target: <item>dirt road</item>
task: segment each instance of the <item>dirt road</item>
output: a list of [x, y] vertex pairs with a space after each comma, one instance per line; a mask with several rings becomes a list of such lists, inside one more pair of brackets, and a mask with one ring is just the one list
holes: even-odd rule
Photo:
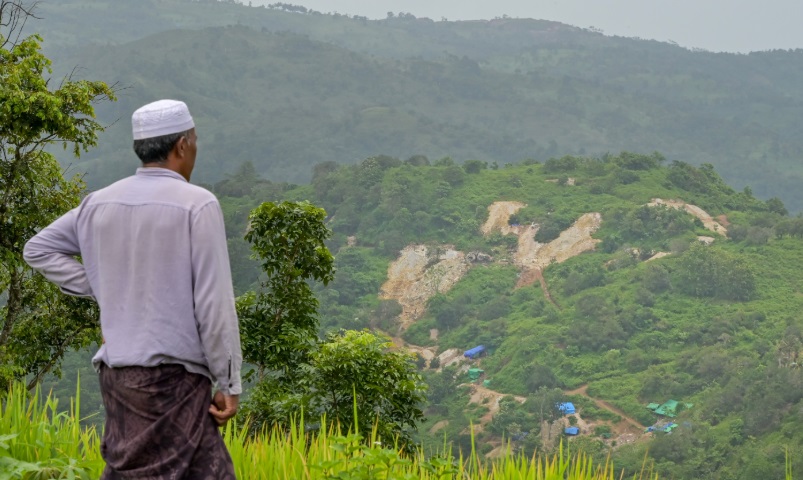
[[590, 399], [599, 407], [616, 414], [623, 418], [627, 423], [641, 431], [645, 428], [641, 423], [629, 416], [621, 410], [601, 400], [589, 396], [587, 392], [588, 385], [586, 384], [577, 389], [563, 392], [568, 395], [581, 395]]
[[[475, 432], [479, 431], [492, 420], [494, 415], [499, 411], [499, 403], [502, 398], [509, 395], [497, 392], [480, 385], [471, 385], [471, 395], [469, 403], [487, 406], [489, 410], [480, 420]], [[513, 396], [516, 401], [523, 404], [526, 400], [526, 397], [518, 396]]]

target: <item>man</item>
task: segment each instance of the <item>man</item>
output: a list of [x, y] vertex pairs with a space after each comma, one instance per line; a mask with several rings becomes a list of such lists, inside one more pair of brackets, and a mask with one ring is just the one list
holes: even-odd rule
[[[134, 149], [143, 164], [136, 174], [88, 195], [81, 204], [41, 231], [25, 245], [24, 259], [67, 294], [93, 298], [99, 303], [101, 329], [104, 342], [92, 361], [98, 373], [107, 417], [101, 452], [107, 463], [103, 479], [234, 479], [233, 465], [217, 428], [236, 414], [241, 386], [241, 351], [222, 213], [217, 199], [210, 192], [188, 183], [195, 164], [197, 138], [192, 117], [183, 101], [161, 100], [141, 107], [132, 116]], [[217, 382], [218, 393], [211, 395], [211, 382]]]

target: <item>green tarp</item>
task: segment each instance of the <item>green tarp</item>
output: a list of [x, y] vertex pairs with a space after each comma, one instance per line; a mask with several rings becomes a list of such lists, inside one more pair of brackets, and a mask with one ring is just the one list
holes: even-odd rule
[[469, 378], [473, 381], [478, 380], [484, 371], [484, 370], [477, 368], [472, 368], [468, 370], [468, 374]]
[[678, 402], [674, 400], [668, 400], [668, 401], [656, 409], [655, 408], [655, 413], [660, 415], [672, 417], [676, 416], [676, 410]]
[[[654, 403], [647, 404], [647, 408], [654, 411], [656, 414], [672, 418], [676, 417], [678, 408], [679, 402], [675, 400], [669, 400], [661, 405]], [[694, 405], [690, 403], [683, 403], [684, 408], [690, 408]]]

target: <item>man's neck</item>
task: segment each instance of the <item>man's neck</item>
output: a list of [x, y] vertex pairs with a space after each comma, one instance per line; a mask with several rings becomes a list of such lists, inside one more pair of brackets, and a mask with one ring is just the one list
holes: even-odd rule
[[184, 177], [189, 183], [189, 175], [185, 174], [174, 162], [165, 161], [167, 162], [157, 162], [143, 163], [142, 166], [144, 168], [160, 168], [169, 170], [177, 173]]

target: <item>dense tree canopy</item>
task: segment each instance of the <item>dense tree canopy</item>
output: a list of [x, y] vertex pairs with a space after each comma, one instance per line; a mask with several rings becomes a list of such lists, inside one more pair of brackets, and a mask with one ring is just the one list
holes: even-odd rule
[[327, 212], [306, 202], [284, 202], [277, 204], [265, 202], [251, 212], [246, 238], [251, 244], [265, 277], [256, 293], [250, 292], [238, 298], [237, 304], [241, 327], [244, 360], [256, 366], [259, 374], [245, 410], [256, 428], [268, 424], [287, 424], [303, 413], [309, 423], [323, 419], [338, 423], [344, 429], [358, 427], [366, 439], [375, 426], [380, 437], [390, 441], [395, 439], [405, 444], [412, 442], [411, 434], [423, 418], [422, 406], [425, 387], [410, 355], [389, 351], [390, 343], [367, 331], [346, 331], [330, 334], [323, 340], [318, 339], [318, 303], [309, 282], [319, 282], [325, 286], [335, 277], [334, 258], [323, 242], [332, 234], [323, 222]]

